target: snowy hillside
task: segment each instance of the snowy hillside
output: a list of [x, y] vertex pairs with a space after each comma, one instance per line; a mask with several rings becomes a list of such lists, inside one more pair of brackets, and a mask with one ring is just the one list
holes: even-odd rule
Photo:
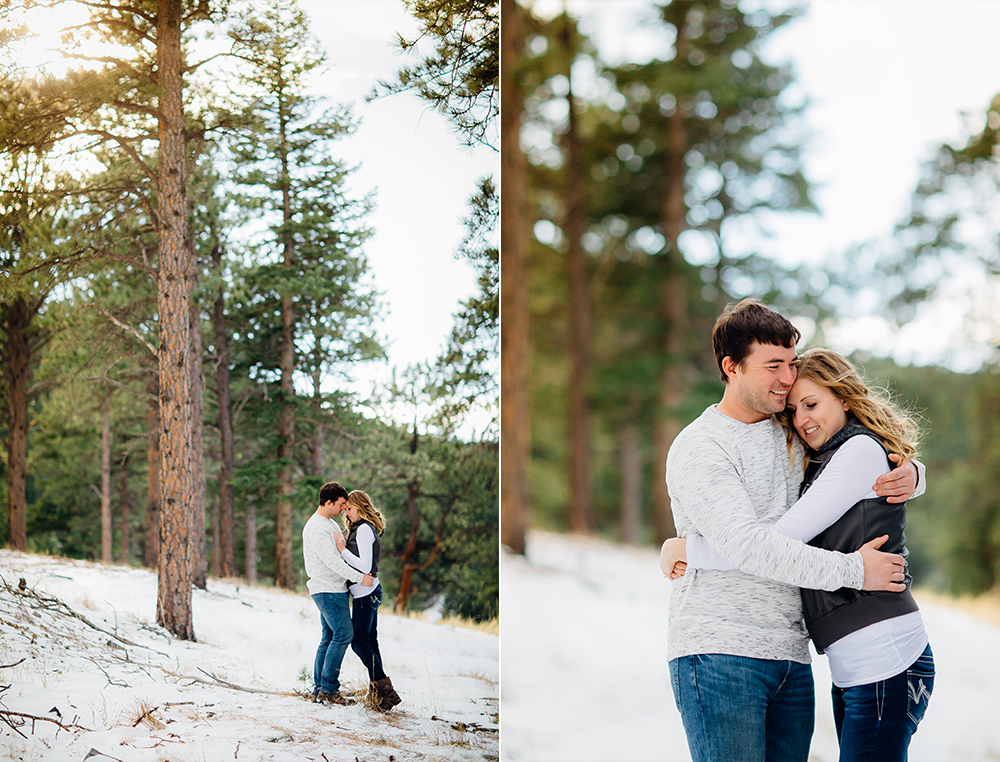
[[[380, 614], [380, 642], [386, 668], [404, 703], [385, 716], [362, 706], [316, 706], [299, 695], [311, 690], [312, 661], [320, 632], [317, 612], [309, 596], [209, 580], [208, 591], [195, 591], [193, 612], [197, 643], [178, 642], [155, 625], [156, 576], [148, 571], [0, 551], [0, 759], [147, 762], [305, 760], [496, 760], [498, 756], [497, 700], [499, 687], [498, 637], [470, 630]], [[368, 675], [355, 655], [348, 651], [341, 676], [345, 692], [365, 687]]]
[[[505, 554], [501, 561], [502, 680], [501, 695], [502, 729], [501, 757], [505, 762], [690, 760], [689, 752], [670, 688], [666, 658], [666, 626], [670, 583], [659, 573], [657, 552], [616, 546], [594, 540], [537, 533], [530, 535], [527, 559]], [[910, 748], [910, 762], [969, 762], [1000, 759], [1000, 725], [993, 697], [1000, 680], [1000, 628], [955, 610], [926, 603], [918, 597], [938, 665], [934, 696]], [[810, 756], [818, 762], [833, 762], [839, 757], [829, 698], [830, 679], [825, 657], [813, 655], [818, 715]]]

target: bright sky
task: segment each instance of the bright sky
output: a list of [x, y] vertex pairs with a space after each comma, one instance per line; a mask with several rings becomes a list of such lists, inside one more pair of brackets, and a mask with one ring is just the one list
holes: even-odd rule
[[[985, 0], [811, 0], [804, 16], [774, 35], [765, 55], [773, 62], [791, 61], [797, 73], [798, 85], [811, 99], [806, 118], [814, 137], [804, 156], [807, 176], [812, 181], [820, 215], [784, 215], [772, 225], [774, 238], [766, 242], [766, 250], [785, 262], [818, 261], [855, 243], [892, 234], [893, 225], [905, 215], [923, 163], [942, 142], [960, 143], [968, 130], [981, 130], [986, 109], [1000, 89], [1000, 48], [995, 35], [1000, 26], [1000, 2]], [[988, 332], [992, 327], [967, 321], [967, 299], [956, 297], [938, 304], [922, 306], [914, 323], [896, 332], [875, 314], [843, 325], [833, 339], [844, 352], [856, 347], [894, 356], [899, 362], [934, 362], [970, 335]], [[570, 6], [609, 61], [640, 60], [667, 53], [670, 41], [639, 27], [639, 21], [650, 16], [651, 0], [570, 0]], [[979, 355], [976, 351], [952, 351], [947, 363], [959, 370], [976, 366]], [[562, 9], [562, 0], [537, 0], [535, 12], [556, 13]]]
[[459, 303], [475, 293], [475, 277], [471, 266], [453, 256], [465, 233], [464, 220], [479, 177], [498, 174], [499, 154], [488, 148], [466, 149], [445, 119], [412, 94], [398, 94], [367, 104], [363, 101], [378, 79], [391, 79], [400, 66], [410, 62], [392, 44], [398, 31], [411, 38], [417, 25], [399, 0], [300, 0], [300, 5], [314, 21], [313, 30], [326, 49], [333, 71], [323, 82], [322, 92], [338, 103], [353, 102], [361, 123], [356, 134], [341, 143], [348, 160], [360, 164], [353, 181], [359, 192], [377, 189], [376, 210], [369, 219], [376, 232], [364, 247], [387, 312], [383, 330], [389, 341], [389, 364], [400, 366], [437, 357], [451, 329]]

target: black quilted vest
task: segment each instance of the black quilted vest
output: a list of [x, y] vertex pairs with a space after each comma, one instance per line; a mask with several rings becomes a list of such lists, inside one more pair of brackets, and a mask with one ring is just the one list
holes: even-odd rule
[[369, 522], [363, 519], [360, 519], [352, 528], [352, 530], [346, 542], [346, 549], [352, 552], [354, 555], [359, 556], [357, 541], [357, 530], [363, 524], [368, 525], [372, 530], [374, 537], [374, 541], [372, 549], [372, 568], [369, 573], [374, 577], [378, 575], [379, 564], [380, 560], [380, 538], [378, 533], [374, 526]]
[[[847, 635], [871, 624], [907, 614], [919, 610], [910, 591], [911, 578], [907, 572], [905, 576], [906, 591], [899, 593], [880, 591], [865, 591], [843, 588], [831, 592], [801, 588], [803, 607], [807, 628], [818, 652], [822, 654], [826, 647]], [[908, 556], [905, 544], [905, 503], [889, 503], [884, 497], [860, 500], [833, 524], [807, 543], [818, 548], [849, 553], [856, 551], [865, 543], [879, 536], [888, 535], [889, 539], [878, 550]], [[852, 418], [813, 455], [806, 469], [800, 495], [810, 487], [842, 444], [852, 437], [861, 435], [873, 438], [885, 450], [888, 464], [888, 451], [874, 434]]]

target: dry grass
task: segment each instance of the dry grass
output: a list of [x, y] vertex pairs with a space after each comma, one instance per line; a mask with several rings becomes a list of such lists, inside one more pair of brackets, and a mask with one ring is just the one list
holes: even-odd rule
[[121, 717], [121, 722], [135, 728], [140, 724], [151, 730], [161, 730], [166, 727], [165, 723], [155, 716], [160, 707], [154, 705], [150, 702], [144, 699], [137, 698], [130, 709], [126, 710]]
[[914, 594], [919, 601], [925, 601], [932, 604], [957, 609], [993, 625], [1000, 626], [1000, 588], [978, 595], [952, 596], [923, 589], [914, 589]]
[[[441, 625], [454, 626], [499, 636], [500, 632], [499, 623], [499, 619], [495, 618], [482, 622], [477, 622], [457, 616], [450, 615], [436, 620], [434, 623]], [[428, 622], [432, 621], [424, 612], [408, 611], [405, 615], [406, 618], [424, 622]]]

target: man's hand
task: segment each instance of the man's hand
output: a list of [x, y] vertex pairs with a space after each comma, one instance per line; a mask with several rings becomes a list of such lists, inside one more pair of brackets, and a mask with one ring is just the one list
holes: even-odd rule
[[684, 575], [686, 570], [686, 540], [682, 538], [672, 538], [665, 541], [661, 547], [660, 563], [663, 574], [671, 579], [676, 579]]
[[375, 579], [372, 575], [365, 573], [361, 585], [367, 587], [371, 587], [375, 584]]
[[865, 544], [859, 549], [864, 563], [864, 579], [863, 590], [870, 591], [880, 591], [903, 592], [906, 588], [903, 582], [905, 575], [905, 559], [900, 555], [886, 553], [876, 550], [887, 541], [889, 535], [884, 535]]
[[342, 533], [335, 524], [333, 533], [335, 542], [339, 552], [343, 552], [346, 547], [346, 541]]
[[880, 476], [872, 488], [879, 497], [886, 497], [889, 503], [901, 503], [911, 497], [917, 487], [917, 470], [911, 461], [905, 460], [900, 463], [901, 459], [897, 453], [890, 453], [888, 457], [892, 462], [901, 464], [887, 474]]

